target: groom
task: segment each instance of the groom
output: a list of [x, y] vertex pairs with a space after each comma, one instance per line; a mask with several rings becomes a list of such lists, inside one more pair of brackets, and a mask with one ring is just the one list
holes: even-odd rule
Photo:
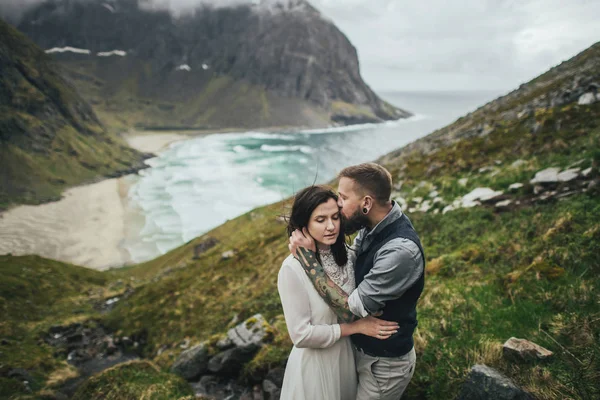
[[419, 238], [410, 221], [395, 202], [390, 200], [392, 185], [391, 174], [383, 167], [372, 162], [346, 168], [339, 173], [338, 204], [346, 220], [346, 233], [350, 234], [359, 231], [349, 257], [355, 263], [356, 289], [347, 297], [326, 275], [314, 256], [315, 250], [314, 242], [307, 232], [296, 231], [290, 238], [290, 251], [297, 256], [319, 293], [341, 319], [348, 319], [349, 312], [359, 317], [373, 315], [384, 320], [395, 321], [400, 325], [398, 332], [387, 339], [382, 340], [358, 334], [352, 336], [359, 379], [357, 400], [377, 399], [386, 400], [399, 399], [413, 376], [416, 358], [413, 343], [413, 332], [417, 325], [416, 305], [424, 286], [424, 273], [425, 257]]

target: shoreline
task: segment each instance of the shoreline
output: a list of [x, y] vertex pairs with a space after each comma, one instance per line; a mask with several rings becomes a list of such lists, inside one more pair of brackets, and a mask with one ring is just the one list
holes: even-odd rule
[[[137, 174], [131, 174], [115, 178], [101, 178], [96, 182], [75, 186], [65, 190], [60, 200], [36, 205], [18, 205], [0, 212], [0, 254], [10, 254], [17, 256], [32, 254], [101, 271], [133, 264], [131, 257], [124, 244], [143, 227], [143, 215], [130, 207], [128, 197], [129, 189], [136, 182]], [[155, 133], [131, 131], [122, 136], [129, 146], [145, 153], [156, 153], [173, 143], [205, 134], [185, 135], [163, 132]]]
[[[129, 191], [140, 175], [136, 173], [113, 178], [99, 176], [97, 181], [69, 188], [63, 192], [61, 200], [37, 205], [19, 205], [0, 212], [0, 255], [11, 254], [16, 256], [33, 254], [98, 270], [106, 270], [135, 264], [127, 249], [128, 243], [133, 243], [145, 225], [145, 217], [142, 211], [129, 202]], [[155, 154], [176, 142], [213, 134], [226, 133], [212, 131], [176, 132], [130, 130], [119, 135], [131, 147], [141, 152]], [[260, 129], [265, 133], [276, 129]]]
[[16, 256], [33, 254], [98, 270], [104, 270], [114, 267], [123, 266], [129, 264], [129, 255], [121, 245], [124, 238], [126, 222], [122, 194], [128, 191], [128, 179], [135, 175], [129, 175], [124, 177], [107, 179], [97, 183], [75, 187], [65, 191], [61, 200], [40, 205], [24, 205], [13, 208], [3, 213], [0, 222], [0, 254], [11, 254]]

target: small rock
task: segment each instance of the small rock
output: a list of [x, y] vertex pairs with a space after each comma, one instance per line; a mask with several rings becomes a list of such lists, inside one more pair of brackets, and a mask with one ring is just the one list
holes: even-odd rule
[[508, 189], [511, 191], [516, 191], [524, 186], [522, 183], [514, 183], [510, 185]]
[[236, 347], [220, 353], [211, 358], [208, 363], [208, 370], [218, 375], [235, 378], [244, 365], [252, 359], [260, 347], [255, 345], [251, 345], [244, 347]]
[[510, 167], [515, 169], [527, 163], [524, 160], [520, 159], [518, 159], [512, 163]]
[[508, 199], [507, 200], [501, 201], [496, 203], [495, 206], [496, 208], [500, 208], [499, 209], [508, 207], [511, 203], [512, 205], [512, 200]]
[[157, 349], [157, 354], [155, 355], [159, 356], [166, 350], [168, 349], [168, 346], [164, 344], [163, 345], [162, 344], [158, 350]]
[[222, 254], [222, 259], [228, 259], [232, 258], [235, 254], [235, 251], [233, 250], [229, 250], [223, 253]]
[[277, 367], [270, 370], [269, 371], [266, 376], [265, 379], [270, 381], [280, 388], [282, 387], [285, 373], [285, 369], [281, 367]]
[[546, 192], [539, 196], [537, 200], [543, 202], [550, 199], [554, 197], [557, 193], [556, 191], [549, 191], [551, 192]]
[[439, 194], [439, 192], [435, 190], [433, 191], [431, 191], [428, 195], [428, 197], [432, 198], [436, 198]]
[[234, 346], [234, 344], [232, 340], [228, 337], [225, 337], [216, 342], [216, 347], [220, 350], [225, 350], [230, 348]]
[[208, 250], [218, 244], [218, 240], [214, 238], [210, 237], [205, 240], [199, 244], [194, 247], [194, 254], [193, 259], [198, 259], [200, 255]]
[[592, 172], [592, 168], [590, 168], [592, 167], [588, 168], [582, 171], [582, 176], [587, 178]]
[[261, 314], [257, 314], [228, 331], [227, 336], [237, 347], [245, 347], [251, 345], [262, 346], [264, 341], [272, 339], [272, 332], [270, 326]]
[[200, 378], [199, 382], [192, 384], [195, 393], [202, 395], [209, 395], [216, 392], [215, 388], [216, 389], [221, 386], [220, 379], [213, 375], [205, 375]]
[[468, 182], [468, 178], [462, 178], [458, 180], [458, 183], [459, 185], [465, 187]]
[[597, 97], [594, 93], [588, 92], [579, 97], [578, 102], [579, 105], [588, 105], [593, 104], [596, 100], [597, 102]]
[[448, 205], [442, 210], [442, 214], [446, 214], [446, 213], [454, 210], [455, 209], [453, 205]]
[[181, 376], [187, 380], [193, 380], [206, 372], [208, 368], [209, 356], [207, 348], [204, 344], [200, 344], [189, 349], [181, 353], [171, 368], [171, 371]]
[[581, 159], [571, 164], [567, 167], [567, 169], [574, 168], [581, 165], [582, 164], [587, 160], [585, 159]]
[[432, 205], [428, 199], [418, 206], [417, 210], [421, 212], [427, 212], [430, 208], [431, 210]]
[[578, 178], [581, 170], [580, 168], [572, 168], [563, 171], [559, 173], [557, 177], [559, 182], [569, 182], [574, 180]]
[[475, 365], [472, 369], [466, 381], [463, 385], [457, 400], [531, 400], [533, 397], [521, 389], [511, 380], [496, 370], [484, 365]]
[[524, 339], [520, 339], [512, 337], [503, 344], [503, 351], [504, 355], [510, 357], [516, 357], [522, 359], [545, 359], [553, 355], [554, 353], [534, 343]]
[[14, 379], [16, 379], [23, 382], [28, 382], [28, 383], [33, 381], [32, 377], [27, 370], [19, 368], [15, 368], [17, 369], [13, 369], [8, 372], [8, 377]]
[[483, 167], [479, 168], [478, 172], [481, 173], [490, 172], [495, 170], [496, 169], [492, 166], [485, 166], [487, 167]]
[[105, 303], [106, 306], [110, 306], [115, 303], [119, 301], [120, 300], [119, 297], [116, 297], [108, 299]]
[[265, 379], [262, 384], [262, 388], [263, 390], [267, 395], [267, 399], [269, 400], [273, 400], [280, 399], [281, 394], [281, 390], [274, 383], [269, 380]]
[[495, 191], [489, 188], [476, 188], [462, 198], [461, 205], [464, 208], [468, 208], [481, 204], [478, 202], [492, 202], [504, 194], [502, 191]]
[[545, 188], [543, 186], [539, 185], [535, 185], [533, 189], [534, 194], [537, 195], [543, 192], [544, 192]]
[[561, 169], [552, 167], [543, 170], [536, 173], [535, 177], [529, 182], [532, 184], [537, 184], [537, 183], [541, 184], [554, 183], [558, 182], [558, 175]]

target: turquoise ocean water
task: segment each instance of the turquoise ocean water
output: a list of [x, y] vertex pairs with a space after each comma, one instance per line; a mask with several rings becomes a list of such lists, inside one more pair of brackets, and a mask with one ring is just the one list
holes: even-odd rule
[[403, 92], [380, 94], [388, 101], [415, 114], [412, 118], [388, 123], [295, 132], [279, 132], [269, 133], [257, 131], [201, 136], [174, 143], [147, 162], [152, 167], [141, 172], [129, 191], [129, 203], [140, 217], [123, 244], [134, 262], [142, 262], [162, 254], [255, 207], [275, 202], [290, 196], [297, 190], [314, 182], [321, 183], [331, 180], [340, 169], [349, 165], [373, 160], [432, 132], [497, 97], [499, 92]]

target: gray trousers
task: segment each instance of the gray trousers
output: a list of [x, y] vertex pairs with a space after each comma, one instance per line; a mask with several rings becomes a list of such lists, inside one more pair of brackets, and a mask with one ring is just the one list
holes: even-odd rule
[[353, 346], [355, 355], [356, 366], [358, 374], [358, 385], [357, 400], [399, 400], [409, 383], [414, 373], [416, 360], [416, 356], [414, 348], [404, 356], [395, 358], [385, 357], [373, 357], [365, 353]]

